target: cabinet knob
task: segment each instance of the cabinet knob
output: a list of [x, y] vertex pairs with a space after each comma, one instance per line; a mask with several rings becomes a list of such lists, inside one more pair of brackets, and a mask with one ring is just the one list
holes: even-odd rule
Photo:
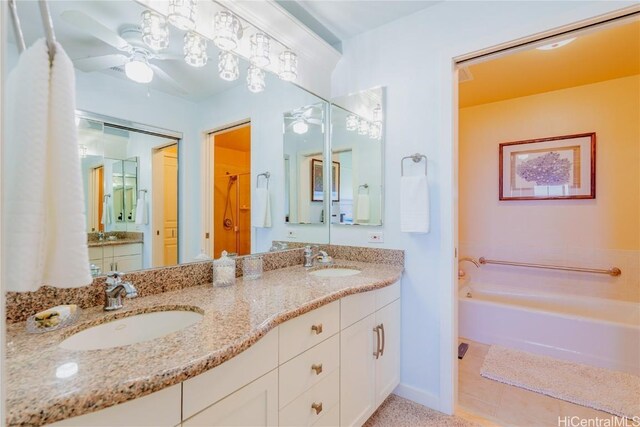
[[314, 325], [311, 328], [312, 332], [313, 331], [317, 334], [319, 335], [320, 334], [323, 332], [323, 327], [322, 323], [318, 323], [320, 324]]
[[322, 402], [318, 403], [314, 403], [316, 402], [312, 403], [311, 407], [315, 410], [316, 414], [318, 414], [321, 412], [322, 412], [323, 407], [322, 406]]
[[318, 364], [313, 364], [310, 368], [316, 372], [316, 375], [318, 375], [323, 372], [323, 367], [322, 363]]

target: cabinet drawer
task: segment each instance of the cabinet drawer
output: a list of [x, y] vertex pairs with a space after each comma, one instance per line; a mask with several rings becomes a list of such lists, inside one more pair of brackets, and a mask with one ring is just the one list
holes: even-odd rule
[[283, 323], [280, 327], [279, 359], [281, 364], [330, 337], [339, 331], [340, 313], [340, 301], [334, 301], [334, 302]]
[[377, 310], [400, 298], [400, 280], [394, 284], [377, 290], [375, 291], [376, 297], [376, 305], [375, 309]]
[[334, 372], [339, 366], [340, 355], [339, 342], [339, 335], [337, 334], [320, 344], [310, 349], [280, 366], [279, 373], [279, 390], [280, 408], [284, 407], [306, 390], [318, 383], [322, 381]]
[[376, 308], [376, 290], [347, 296], [341, 300], [341, 330], [343, 330], [351, 325], [373, 313]]
[[[334, 372], [297, 398], [292, 402], [281, 410], [279, 419], [282, 426], [339, 425], [338, 417], [334, 416], [336, 420], [330, 424], [326, 423], [332, 421], [331, 416], [334, 409], [339, 408], [339, 370], [335, 370]], [[318, 414], [312, 405], [322, 405], [322, 409]], [[335, 411], [339, 414], [339, 410]]]
[[189, 418], [199, 412], [254, 380], [277, 367], [278, 331], [276, 327], [251, 347], [228, 361], [211, 370], [183, 382], [183, 419]]
[[113, 245], [113, 256], [118, 256], [137, 255], [142, 253], [142, 244], [138, 243], [134, 244]]

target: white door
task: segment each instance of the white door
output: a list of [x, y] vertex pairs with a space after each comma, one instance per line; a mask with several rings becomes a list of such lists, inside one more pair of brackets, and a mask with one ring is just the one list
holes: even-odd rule
[[376, 360], [376, 384], [375, 388], [376, 392], [376, 407], [380, 405], [398, 385], [400, 380], [400, 300], [398, 299], [377, 311], [375, 324], [380, 326], [382, 355]]
[[375, 358], [374, 353], [377, 344], [374, 331], [375, 325], [375, 313], [344, 329], [341, 333], [340, 390], [341, 388], [340, 421], [340, 426], [360, 426], [375, 412]]
[[265, 426], [278, 426], [278, 377], [277, 370], [273, 370], [265, 375], [205, 409], [182, 423], [182, 427], [233, 426], [250, 426], [254, 427]]

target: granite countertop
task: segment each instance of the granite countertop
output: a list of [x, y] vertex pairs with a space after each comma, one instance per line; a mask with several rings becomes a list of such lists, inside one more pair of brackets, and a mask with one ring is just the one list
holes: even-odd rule
[[143, 238], [120, 238], [122, 239], [111, 240], [105, 239], [101, 241], [88, 241], [88, 247], [98, 247], [129, 244], [139, 243], [143, 243]]
[[[354, 276], [323, 278], [312, 276], [300, 265], [264, 273], [260, 279], [247, 281], [237, 278], [236, 285], [226, 288], [213, 288], [210, 284], [133, 299], [126, 299], [122, 310], [106, 314], [100, 306], [84, 310], [77, 324], [65, 329], [42, 334], [27, 334], [24, 322], [7, 324], [6, 381], [6, 395], [7, 425], [41, 425], [91, 412], [146, 395], [200, 374], [226, 361], [245, 350], [279, 324], [350, 294], [368, 291], [390, 285], [400, 279], [403, 269], [399, 266], [336, 260], [336, 265], [361, 269], [360, 273]], [[106, 321], [141, 313], [171, 309], [183, 309], [201, 312], [205, 315], [199, 323], [157, 339], [127, 346], [102, 350], [72, 351], [57, 347], [60, 342], [75, 332]], [[77, 368], [77, 372], [67, 377], [69, 366]]]

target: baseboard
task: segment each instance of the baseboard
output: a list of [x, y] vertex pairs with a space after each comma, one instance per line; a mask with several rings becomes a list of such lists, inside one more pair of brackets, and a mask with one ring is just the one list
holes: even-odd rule
[[401, 383], [393, 392], [394, 394], [422, 405], [435, 410], [440, 411], [440, 400], [439, 396], [411, 386]]

